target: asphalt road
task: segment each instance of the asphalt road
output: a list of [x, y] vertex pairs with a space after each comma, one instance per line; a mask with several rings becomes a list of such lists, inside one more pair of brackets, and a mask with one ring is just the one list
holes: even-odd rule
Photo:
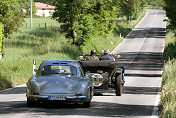
[[75, 105], [71, 104], [61, 105], [47, 105], [43, 104], [39, 106], [31, 107], [26, 107], [25, 86], [21, 86], [11, 89], [0, 91], [0, 118], [29, 118], [33, 117], [48, 118], [56, 118], [54, 117], [63, 118], [76, 118], [80, 117], [84, 118], [97, 117], [113, 117], [136, 118], [146, 118], [155, 117], [157, 114], [157, 108], [159, 97], [159, 91], [162, 79], [161, 76], [163, 65], [162, 54], [164, 47], [166, 24], [163, 20], [165, 19], [165, 12], [161, 10], [147, 10], [147, 14], [143, 19], [127, 37], [113, 52], [113, 53], [122, 55], [119, 60], [119, 64], [126, 67], [125, 80], [126, 82], [124, 87], [123, 96], [115, 96], [114, 90], [109, 90], [98, 96], [98, 94], [93, 98], [92, 103], [90, 108], [82, 108], [82, 104]]

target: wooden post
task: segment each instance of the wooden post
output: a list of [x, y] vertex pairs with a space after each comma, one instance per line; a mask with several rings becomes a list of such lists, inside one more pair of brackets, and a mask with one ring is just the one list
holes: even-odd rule
[[47, 29], [47, 26], [45, 22], [45, 29]]

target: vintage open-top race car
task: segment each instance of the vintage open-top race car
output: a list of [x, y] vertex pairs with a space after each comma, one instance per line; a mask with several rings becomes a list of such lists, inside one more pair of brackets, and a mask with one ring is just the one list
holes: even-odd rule
[[34, 62], [34, 73], [36, 72], [29, 80], [27, 83], [27, 95], [26, 93], [27, 99], [27, 105], [30, 106], [34, 105], [35, 103], [48, 102], [66, 102], [79, 103], [83, 103], [84, 107], [90, 107], [91, 100], [93, 96], [93, 83], [92, 79], [84, 74], [80, 64], [79, 62], [72, 60], [64, 60], [54, 59], [52, 60], [47, 60], [41, 63], [41, 64], [38, 70], [36, 71]]
[[116, 96], [121, 96], [123, 91], [123, 86], [125, 82], [124, 79], [124, 70], [126, 70], [122, 67], [118, 67], [118, 63], [117, 61], [103, 60], [81, 60], [80, 63], [81, 64], [84, 71], [84, 73], [85, 73], [94, 80], [94, 88], [100, 89], [104, 89], [105, 90], [109, 88], [114, 88]]

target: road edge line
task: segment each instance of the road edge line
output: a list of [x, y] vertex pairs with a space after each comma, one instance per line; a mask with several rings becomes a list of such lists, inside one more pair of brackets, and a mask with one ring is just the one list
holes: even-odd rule
[[134, 31], [137, 26], [141, 23], [148, 14], [148, 11], [146, 11], [146, 13], [144, 17], [142, 19], [130, 32], [123, 40], [121, 43], [116, 46], [116, 48], [114, 48], [112, 52], [109, 54], [113, 54], [116, 49], [125, 41], [126, 41], [128, 36], [133, 32], [131, 31]]
[[[159, 107], [161, 100], [161, 92], [162, 82], [163, 78], [161, 77], [161, 82], [159, 84], [158, 92], [157, 96], [155, 100], [155, 105], [153, 109], [151, 118], [159, 118]], [[166, 36], [164, 42], [163, 48], [164, 47], [162, 51], [164, 54], [165, 44]], [[163, 68], [161, 72], [161, 75], [162, 75], [164, 67], [164, 61], [163, 64]], [[166, 22], [165, 25], [166, 27]], [[165, 32], [166, 32], [166, 31], [165, 30]]]
[[2, 90], [0, 90], [0, 93], [3, 92], [16, 88], [23, 87], [27, 84], [21, 84], [23, 85], [14, 86], [16, 87], [9, 88]]

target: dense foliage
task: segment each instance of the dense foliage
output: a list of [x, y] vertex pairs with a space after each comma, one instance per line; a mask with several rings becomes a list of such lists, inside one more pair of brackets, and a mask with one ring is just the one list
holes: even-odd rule
[[175, 30], [176, 32], [176, 19], [175, 21], [176, 17], [176, 14], [175, 16], [176, 12], [176, 6], [175, 8], [176, 4], [176, 1], [174, 0], [164, 0], [165, 4], [165, 7], [164, 7], [166, 11], [166, 14], [169, 19], [168, 18], [169, 23], [169, 27], [167, 27], [175, 32], [175, 34], [176, 34]]
[[119, 1], [115, 0], [60, 0], [55, 2], [56, 9], [54, 10], [57, 11], [53, 14], [53, 18], [55, 18], [58, 22], [62, 23], [62, 29], [67, 32], [67, 37], [72, 38], [73, 40], [73, 44], [81, 45], [90, 40], [93, 36], [97, 35], [101, 35], [105, 36], [114, 28], [117, 17], [127, 15], [125, 16], [130, 16], [134, 18], [136, 18], [140, 10], [142, 10], [142, 5], [140, 0], [130, 0], [122, 1], [124, 0]]
[[0, 3], [0, 23], [1, 21], [4, 25], [4, 36], [7, 37], [14, 32], [18, 30], [18, 28], [22, 26], [23, 18], [21, 11], [20, 6], [17, 0], [1, 0]]
[[121, 8], [121, 10], [122, 14], [120, 15], [126, 15], [128, 17], [133, 18], [131, 19], [137, 18], [139, 13], [142, 9], [144, 4], [143, 3], [141, 0], [121, 0], [120, 4]]
[[163, 0], [144, 0], [142, 1], [148, 4], [148, 5], [157, 6], [161, 6], [161, 8], [164, 4]]
[[3, 43], [2, 45], [3, 41], [3, 32], [4, 28], [2, 23], [0, 21], [0, 53], [2, 53], [2, 49]]

